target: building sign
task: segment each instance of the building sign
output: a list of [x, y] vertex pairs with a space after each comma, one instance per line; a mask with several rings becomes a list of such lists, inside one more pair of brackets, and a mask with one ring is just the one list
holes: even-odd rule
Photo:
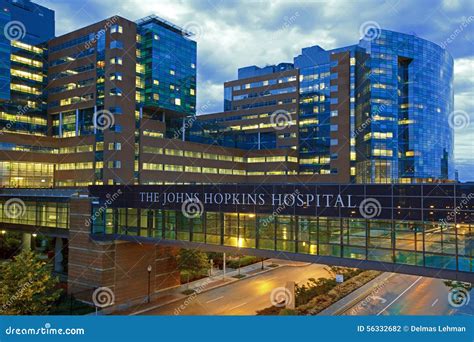
[[95, 204], [110, 208], [118, 207], [171, 210], [182, 210], [183, 205], [190, 202], [202, 212], [268, 213], [269, 214], [314, 216], [416, 221], [440, 221], [450, 224], [465, 222], [474, 222], [474, 186], [451, 184], [436, 185], [418, 184], [373, 185], [351, 184], [278, 185], [267, 184], [261, 185], [247, 184], [227, 185], [155, 185], [117, 186], [89, 186], [89, 196], [96, 198]]
[[298, 189], [294, 193], [263, 194], [230, 192], [218, 193], [208, 192], [200, 193], [178, 192], [139, 192], [140, 202], [151, 203], [161, 203], [165, 206], [171, 204], [180, 204], [185, 201], [192, 200], [199, 201], [205, 205], [250, 205], [263, 206], [269, 204], [273, 206], [302, 207], [314, 206], [319, 207], [346, 207], [353, 208], [357, 206], [353, 203], [352, 195], [330, 194], [313, 194], [309, 193], [305, 194], [300, 193]]

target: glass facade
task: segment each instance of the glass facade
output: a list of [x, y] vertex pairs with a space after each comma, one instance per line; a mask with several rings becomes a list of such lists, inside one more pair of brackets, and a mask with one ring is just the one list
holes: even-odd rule
[[0, 186], [10, 188], [47, 188], [53, 186], [54, 167], [53, 163], [16, 162], [13, 161], [0, 161]]
[[42, 201], [37, 200], [35, 201], [24, 201], [24, 206], [21, 210], [22, 215], [6, 215], [10, 209], [4, 206], [6, 202], [2, 200], [0, 203], [0, 223], [10, 224], [29, 225], [37, 228], [41, 227], [65, 229], [69, 229], [69, 203], [64, 202]]
[[468, 272], [474, 272], [474, 224], [451, 224], [442, 227], [438, 222], [390, 220], [374, 220], [286, 215], [277, 216], [270, 220], [268, 214], [207, 212], [201, 217], [192, 219], [188, 218], [179, 210], [170, 210], [125, 208], [108, 209], [94, 224], [93, 234], [112, 234], [149, 237], [157, 239], [179, 240], [244, 248], [254, 248], [288, 252], [328, 256], [430, 267]]
[[325, 52], [327, 60], [318, 65], [306, 66], [300, 65], [298, 57], [295, 62], [296, 66], [300, 68], [300, 75], [299, 136], [300, 168], [300, 173], [323, 174], [329, 174], [331, 157], [330, 148], [331, 139], [330, 132], [331, 105], [330, 96], [330, 83], [331, 75], [330, 70], [329, 55]]
[[[320, 185], [303, 189], [296, 187], [276, 185], [272, 186], [247, 186], [241, 189], [229, 186], [211, 187], [165, 187], [169, 193], [192, 193], [199, 197], [207, 198], [202, 215], [190, 219], [183, 210], [177, 209], [171, 204], [163, 205], [161, 199], [153, 204], [136, 201], [133, 194], [125, 190], [121, 197], [105, 210], [100, 199], [118, 190], [95, 187], [92, 191], [100, 200], [93, 207], [92, 216], [97, 218], [92, 227], [92, 234], [107, 235], [113, 239], [119, 239], [123, 236], [143, 237], [157, 239], [178, 240], [242, 248], [250, 248], [400, 264], [469, 272], [474, 272], [474, 205], [471, 200], [474, 194], [473, 186], [455, 185], [438, 186], [434, 185], [366, 185]], [[282, 193], [302, 194], [321, 193], [333, 194], [327, 205], [322, 205], [323, 200], [316, 205], [277, 206], [262, 199], [261, 205], [235, 204], [234, 191], [243, 199], [242, 192], [257, 193], [255, 189], [269, 196]], [[368, 198], [379, 202], [379, 214], [366, 218], [358, 205], [344, 205], [337, 207], [336, 194], [351, 195], [353, 203]], [[232, 198], [234, 205], [222, 203], [209, 204], [210, 192]], [[138, 187], [135, 191], [156, 191], [160, 195], [159, 187], [147, 189]]]
[[365, 122], [368, 128], [365, 132], [363, 141], [358, 149], [357, 178], [359, 182], [378, 183], [425, 181], [436, 179], [454, 179], [453, 150], [453, 132], [448, 122], [448, 116], [453, 110], [453, 60], [448, 52], [435, 44], [415, 36], [385, 30], [381, 30], [380, 35], [372, 40], [362, 39], [359, 45], [365, 48], [368, 55], [366, 62], [367, 79], [365, 91], [370, 94], [369, 114], [359, 118], [358, 127]]
[[[4, 61], [0, 67], [6, 66], [9, 70], [5, 73], [0, 72], [0, 77], [6, 82], [1, 82], [0, 98], [5, 98], [10, 101], [0, 103], [0, 128], [5, 131], [36, 135], [46, 135], [47, 129], [47, 123], [45, 111], [45, 99], [43, 91], [47, 83], [45, 74], [47, 66], [43, 43], [54, 37], [54, 11], [26, 0], [21, 2], [6, 0], [0, 2], [0, 60]], [[5, 37], [7, 23], [16, 29], [15, 36]]]
[[8, 12], [3, 10], [0, 6], [0, 101], [10, 99], [10, 42], [7, 38], [4, 33], [5, 27], [10, 20], [10, 16]]
[[189, 39], [188, 34], [173, 25], [155, 17], [148, 17], [138, 21], [138, 31], [140, 36], [139, 45], [139, 54], [144, 75], [143, 79], [144, 85], [144, 106], [159, 107], [195, 116], [196, 108], [196, 80], [197, 46], [195, 41]]

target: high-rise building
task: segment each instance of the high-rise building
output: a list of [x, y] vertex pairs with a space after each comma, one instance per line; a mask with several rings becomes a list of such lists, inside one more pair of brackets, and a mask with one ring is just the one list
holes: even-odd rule
[[[317, 182], [324, 181], [371, 183], [398, 183], [445, 181], [454, 179], [453, 154], [453, 130], [447, 121], [453, 110], [453, 61], [449, 53], [437, 45], [415, 36], [380, 29], [375, 36], [365, 37], [356, 45], [326, 51], [319, 46], [303, 48], [301, 54], [294, 58], [294, 64], [287, 63], [261, 68], [254, 66], [239, 69], [238, 79], [224, 84], [224, 113], [201, 116], [191, 132], [191, 140], [247, 149], [270, 149], [278, 147], [286, 147], [298, 150], [298, 179]], [[280, 118], [286, 118], [286, 125], [295, 128], [280, 130]], [[292, 83], [281, 83], [291, 74]], [[255, 120], [268, 117], [267, 123]]]
[[[191, 33], [157, 16], [149, 16], [135, 22], [116, 16], [54, 38], [54, 12], [26, 1], [4, 1], [1, 16], [0, 58], [4, 59], [0, 67], [11, 72], [1, 74], [9, 89], [2, 88], [0, 105], [3, 130], [0, 147], [3, 151], [1, 185], [9, 187], [75, 187], [95, 184], [234, 183], [286, 182], [295, 183], [379, 183], [453, 181], [453, 133], [447, 121], [453, 106], [452, 79], [452, 59], [447, 52], [435, 44], [414, 36], [382, 30], [374, 37], [365, 38], [355, 45], [329, 50], [316, 46], [305, 48], [292, 62], [263, 67], [251, 66], [239, 69], [237, 79], [224, 83], [224, 112], [196, 116], [196, 45]], [[6, 27], [14, 23], [22, 31], [19, 37], [8, 36]]]

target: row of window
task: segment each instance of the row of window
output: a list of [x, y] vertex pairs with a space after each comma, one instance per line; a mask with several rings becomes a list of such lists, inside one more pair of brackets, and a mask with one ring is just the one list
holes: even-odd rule
[[156, 147], [152, 146], [143, 146], [143, 153], [159, 154], [163, 154], [167, 155], [184, 157], [215, 160], [235, 162], [244, 163], [254, 163], [277, 162], [283, 162], [287, 161], [292, 162], [298, 162], [298, 158], [291, 156], [277, 156], [255, 157], [245, 157], [225, 155], [221, 155], [203, 152], [199, 152], [182, 150], [173, 149]]

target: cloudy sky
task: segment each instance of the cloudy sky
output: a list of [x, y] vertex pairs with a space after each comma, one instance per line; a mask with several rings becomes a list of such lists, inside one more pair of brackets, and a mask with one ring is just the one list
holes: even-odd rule
[[303, 47], [318, 45], [328, 49], [354, 44], [360, 39], [360, 26], [369, 21], [376, 21], [382, 28], [416, 35], [445, 46], [455, 59], [455, 110], [469, 117], [469, 122], [460, 126], [455, 132], [455, 157], [461, 180], [474, 180], [474, 2], [470, 0], [392, 0], [290, 1], [273, 1], [197, 0], [191, 1], [173, 0], [34, 0], [39, 3], [56, 11], [56, 34], [60, 35], [111, 16], [120, 15], [131, 20], [155, 14], [195, 33], [195, 39], [198, 43], [198, 113], [223, 111], [223, 82], [236, 78], [238, 67], [250, 65], [262, 66], [286, 61], [291, 62]]

